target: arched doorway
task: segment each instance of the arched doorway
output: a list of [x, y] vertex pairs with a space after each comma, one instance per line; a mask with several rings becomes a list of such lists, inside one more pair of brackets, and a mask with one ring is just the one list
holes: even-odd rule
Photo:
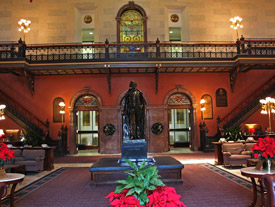
[[168, 114], [168, 125], [169, 135], [168, 137], [169, 145], [175, 147], [188, 147], [193, 150], [198, 150], [197, 132], [196, 131], [197, 126], [196, 119], [196, 107], [197, 105], [194, 98], [193, 94], [189, 91], [180, 87], [177, 88], [170, 91], [165, 97], [164, 104], [167, 104]]
[[99, 150], [100, 146], [99, 145], [99, 136], [98, 132], [99, 126], [99, 106], [102, 105], [101, 99], [95, 92], [88, 89], [84, 89], [76, 94], [72, 99], [70, 105], [70, 146], [70, 153], [73, 154], [77, 153], [79, 149], [89, 149], [94, 148]]

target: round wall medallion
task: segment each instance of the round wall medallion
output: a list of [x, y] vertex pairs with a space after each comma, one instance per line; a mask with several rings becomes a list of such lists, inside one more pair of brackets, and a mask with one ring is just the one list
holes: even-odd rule
[[172, 22], [178, 22], [179, 18], [180, 17], [176, 14], [172, 14], [170, 18]]
[[152, 133], [157, 134], [157, 135], [162, 133], [163, 132], [163, 128], [164, 128], [162, 124], [159, 122], [153, 124], [151, 129]]
[[85, 15], [84, 20], [85, 23], [88, 24], [92, 22], [92, 16], [90, 15]]
[[110, 124], [106, 124], [103, 128], [103, 132], [108, 136], [112, 136], [114, 134], [115, 130], [115, 129], [114, 125]]

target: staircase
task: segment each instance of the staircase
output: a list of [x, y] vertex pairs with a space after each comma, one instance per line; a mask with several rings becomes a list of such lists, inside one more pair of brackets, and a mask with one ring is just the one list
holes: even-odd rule
[[275, 96], [275, 75], [272, 77], [260, 87], [249, 96], [238, 106], [234, 109], [225, 117], [221, 120], [221, 125], [224, 129], [234, 127], [239, 125], [242, 123], [254, 113], [259, 109], [261, 108], [261, 104], [259, 102], [260, 99], [263, 99], [268, 96]]
[[6, 105], [5, 111], [5, 115], [12, 119], [15, 122], [23, 128], [27, 128], [31, 130], [40, 134], [43, 134], [47, 129], [47, 125], [41, 121], [33, 114], [24, 108], [16, 101], [0, 90], [0, 102]]

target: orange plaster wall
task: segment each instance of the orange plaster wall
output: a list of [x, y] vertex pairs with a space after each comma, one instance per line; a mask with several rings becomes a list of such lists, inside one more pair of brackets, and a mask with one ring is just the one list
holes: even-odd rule
[[[197, 119], [199, 124], [201, 117], [199, 102], [203, 94], [208, 94], [212, 97], [213, 103], [213, 120], [205, 120], [211, 136], [215, 135], [217, 126], [216, 118], [218, 114], [222, 118], [240, 104], [246, 97], [250, 95], [265, 82], [275, 74], [272, 70], [265, 70], [257, 71], [255, 70], [239, 74], [236, 83], [234, 93], [230, 92], [229, 73], [199, 73], [193, 74], [189, 73], [173, 74], [159, 74], [159, 88], [156, 95], [155, 74], [136, 74], [132, 75], [126, 74], [115, 74], [111, 76], [112, 93], [110, 95], [108, 91], [107, 75], [85, 75], [63, 76], [35, 76], [35, 95], [32, 97], [26, 81], [24, 77], [19, 77], [8, 74], [1, 74], [0, 79], [1, 82], [0, 89], [15, 99], [25, 108], [33, 113], [43, 121], [50, 120], [50, 137], [57, 139], [57, 133], [61, 125], [60, 123], [52, 123], [52, 104], [55, 97], [62, 97], [65, 101], [66, 107], [65, 124], [69, 126], [69, 106], [72, 98], [76, 93], [86, 87], [96, 92], [102, 99], [103, 105], [108, 106], [116, 105], [119, 95], [129, 88], [129, 83], [132, 79], [136, 81], [139, 89], [143, 92], [148, 99], [149, 104], [154, 105], [162, 104], [167, 93], [171, 90], [176, 88], [176, 85], [182, 85], [182, 87], [188, 90], [193, 94], [198, 105], [197, 110]], [[226, 89], [228, 97], [228, 107], [215, 107], [216, 104], [215, 93], [218, 88], [222, 88]], [[261, 119], [256, 118], [258, 123]]]

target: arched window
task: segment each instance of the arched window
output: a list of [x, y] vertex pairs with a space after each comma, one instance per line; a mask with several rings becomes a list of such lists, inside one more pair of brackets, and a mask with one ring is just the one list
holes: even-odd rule
[[[132, 1], [129, 2], [129, 3], [120, 8], [120, 9], [117, 14], [116, 21], [117, 19], [117, 42], [147, 42], [147, 18], [145, 10], [140, 6], [136, 4]], [[121, 52], [139, 52], [145, 49], [143, 48], [133, 47], [123, 47], [122, 49], [121, 47]]]
[[86, 95], [81, 97], [76, 101], [75, 106], [78, 107], [91, 107], [100, 105], [98, 103], [98, 102], [97, 98], [91, 95]]
[[225, 89], [224, 88], [220, 88], [216, 90], [216, 107], [226, 107], [228, 106], [227, 101], [227, 93]]
[[53, 123], [61, 123], [62, 121], [65, 122], [65, 114], [63, 114], [63, 120], [62, 118], [62, 114], [60, 112], [60, 108], [59, 104], [60, 102], [64, 102], [65, 103], [63, 98], [59, 97], [58, 97], [54, 99], [53, 104]]
[[209, 95], [206, 94], [204, 95], [200, 98], [205, 100], [205, 103], [203, 103], [204, 105], [205, 110], [203, 112], [202, 110], [202, 115], [203, 119], [213, 119], [213, 110], [212, 97]]
[[127, 10], [122, 14], [120, 24], [120, 38], [121, 42], [143, 42], [144, 40], [144, 27], [141, 13], [136, 10]]
[[189, 99], [185, 94], [181, 93], [176, 93], [170, 96], [168, 101], [168, 105], [180, 105], [187, 104], [191, 104], [190, 100]]

